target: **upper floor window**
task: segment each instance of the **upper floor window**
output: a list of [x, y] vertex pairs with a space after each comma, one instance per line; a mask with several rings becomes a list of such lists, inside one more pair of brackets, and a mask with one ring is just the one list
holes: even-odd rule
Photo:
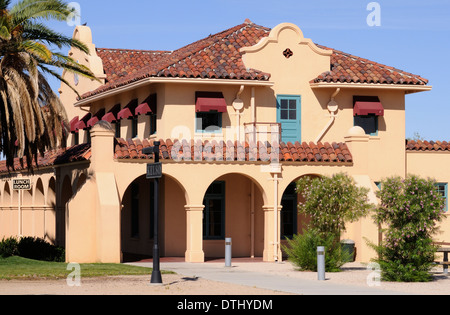
[[448, 184], [446, 183], [439, 183], [435, 186], [437, 186], [439, 193], [445, 201], [445, 209], [444, 207], [445, 212], [448, 212]]
[[377, 136], [379, 128], [379, 117], [384, 115], [384, 109], [378, 97], [374, 96], [354, 96], [354, 126], [358, 126], [364, 129], [366, 134], [373, 136]]
[[222, 128], [222, 114], [227, 112], [227, 104], [221, 92], [196, 92], [196, 132], [220, 132]]

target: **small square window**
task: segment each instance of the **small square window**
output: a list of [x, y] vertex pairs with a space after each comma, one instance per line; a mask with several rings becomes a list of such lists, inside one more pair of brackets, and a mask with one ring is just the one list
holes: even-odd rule
[[199, 132], [220, 132], [222, 127], [222, 113], [214, 112], [200, 112], [196, 114], [196, 130]]
[[354, 126], [358, 126], [364, 129], [365, 133], [372, 136], [377, 136], [378, 134], [378, 116], [373, 115], [370, 115], [366, 116], [355, 116], [354, 119]]

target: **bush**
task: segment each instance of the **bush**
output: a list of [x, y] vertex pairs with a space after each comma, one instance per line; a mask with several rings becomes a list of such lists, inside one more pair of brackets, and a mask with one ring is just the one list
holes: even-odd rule
[[22, 237], [18, 244], [18, 252], [19, 256], [26, 258], [44, 261], [48, 261], [65, 262], [65, 253], [63, 248], [52, 245], [40, 238], [26, 237]]
[[27, 237], [23, 237], [18, 240], [14, 237], [9, 237], [11, 238], [3, 239], [0, 243], [0, 256], [4, 258], [12, 256], [18, 256], [22, 257], [37, 260], [46, 261], [65, 262], [65, 251], [63, 248], [56, 246], [50, 244], [44, 240], [39, 238]]
[[339, 272], [341, 266], [352, 259], [351, 255], [349, 252], [342, 250], [341, 244], [338, 242], [333, 234], [329, 234], [325, 236], [317, 230], [311, 229], [302, 234], [296, 235], [295, 234], [292, 240], [287, 239], [287, 246], [283, 246], [282, 248], [287, 255], [289, 260], [302, 271], [317, 271], [317, 249], [320, 245], [325, 247], [325, 270], [328, 272]]
[[382, 188], [378, 195], [381, 200], [381, 204], [376, 213], [375, 219], [377, 223], [385, 225], [383, 242], [378, 246], [372, 245], [377, 251], [380, 258], [374, 260], [380, 265], [382, 279], [388, 281], [423, 282], [431, 280], [430, 270], [433, 265], [436, 248], [433, 244], [432, 236], [437, 232], [437, 223], [442, 221], [444, 215], [445, 201], [439, 194], [435, 181], [422, 179], [416, 176], [409, 176], [405, 179], [397, 177], [390, 178], [382, 182]]
[[11, 237], [6, 239], [4, 237], [0, 243], [0, 255], [2, 258], [6, 258], [12, 256], [14, 256], [18, 254], [18, 242], [16, 238], [15, 237]]
[[297, 190], [306, 198], [304, 202], [299, 203], [299, 212], [308, 215], [311, 220], [308, 228], [313, 228], [325, 235], [332, 234], [339, 239], [342, 232], [345, 232], [345, 223], [354, 222], [368, 214], [373, 207], [368, 198], [368, 189], [357, 186], [352, 178], [342, 172], [329, 177], [324, 176], [319, 178], [312, 179], [308, 177], [304, 177], [299, 180], [297, 184]]

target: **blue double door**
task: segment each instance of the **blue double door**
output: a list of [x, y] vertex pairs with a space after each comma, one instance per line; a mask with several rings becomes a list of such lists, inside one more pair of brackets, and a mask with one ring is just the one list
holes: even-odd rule
[[277, 122], [281, 124], [282, 134], [281, 141], [286, 143], [290, 142], [294, 144], [297, 141], [301, 142], [301, 96], [295, 95], [277, 95]]

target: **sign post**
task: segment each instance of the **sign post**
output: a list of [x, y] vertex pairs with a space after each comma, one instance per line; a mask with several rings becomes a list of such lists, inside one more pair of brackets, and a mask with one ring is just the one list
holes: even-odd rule
[[14, 191], [18, 191], [18, 236], [21, 237], [22, 235], [22, 215], [21, 211], [22, 197], [22, 191], [25, 190], [31, 190], [31, 179], [13, 179], [13, 189]]
[[162, 279], [160, 269], [160, 264], [159, 243], [158, 239], [159, 215], [159, 199], [158, 201], [159, 193], [159, 180], [162, 176], [162, 165], [159, 161], [160, 143], [159, 141], [155, 141], [153, 147], [144, 148], [142, 151], [144, 155], [145, 154], [149, 155], [154, 154], [154, 164], [147, 164], [147, 179], [154, 179], [154, 192], [153, 190], [154, 198], [154, 234], [153, 257], [153, 269], [151, 279], [151, 284], [162, 284]]

